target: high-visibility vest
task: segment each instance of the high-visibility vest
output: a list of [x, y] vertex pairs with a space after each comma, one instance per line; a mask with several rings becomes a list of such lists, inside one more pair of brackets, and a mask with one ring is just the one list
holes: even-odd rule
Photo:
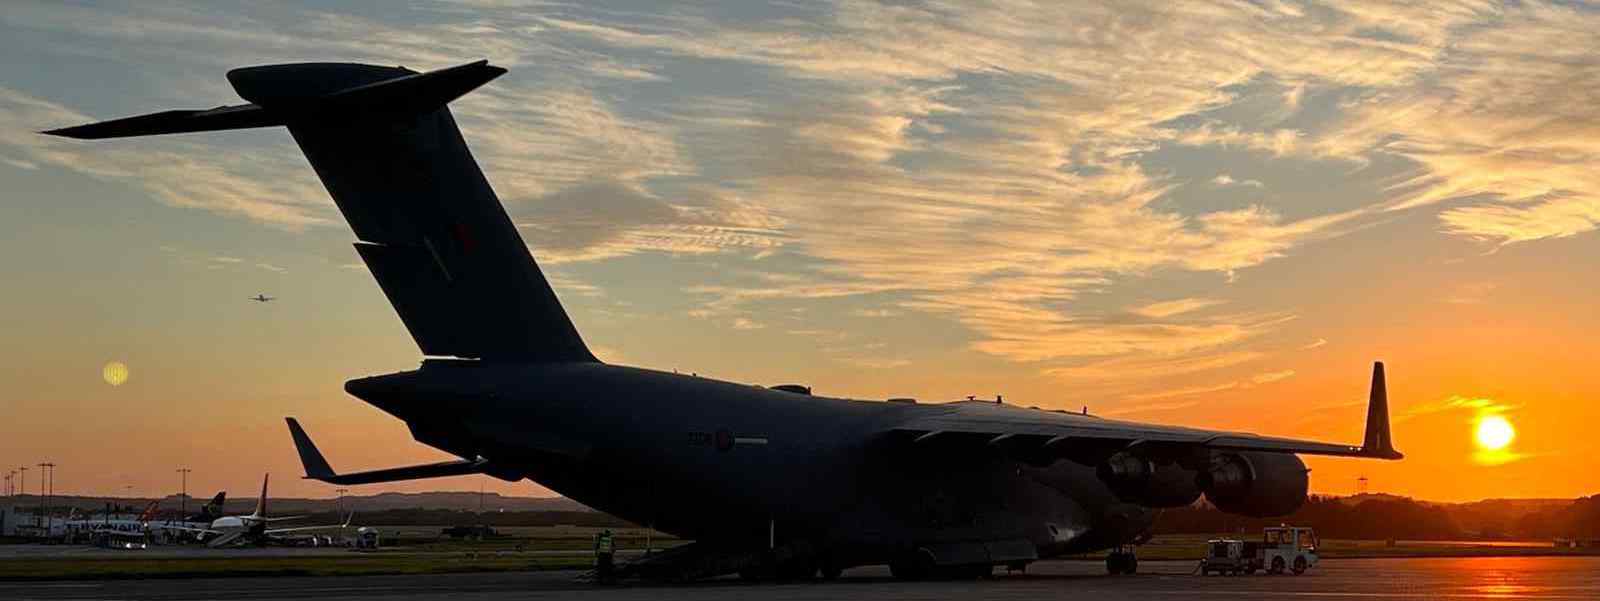
[[596, 548], [597, 553], [608, 554], [613, 552], [613, 543], [612, 536], [604, 534], [598, 536]]

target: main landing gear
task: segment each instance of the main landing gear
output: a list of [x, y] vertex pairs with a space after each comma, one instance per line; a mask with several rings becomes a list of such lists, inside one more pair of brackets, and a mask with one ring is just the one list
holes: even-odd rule
[[1133, 547], [1124, 545], [1116, 548], [1107, 556], [1106, 563], [1108, 573], [1112, 575], [1133, 574], [1137, 572], [1138, 561]]

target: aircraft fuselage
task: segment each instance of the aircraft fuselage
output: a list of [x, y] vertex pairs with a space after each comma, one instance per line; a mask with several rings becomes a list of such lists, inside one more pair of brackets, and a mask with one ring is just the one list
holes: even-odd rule
[[598, 364], [498, 364], [463, 361], [429, 361], [423, 369], [354, 380], [345, 386], [350, 393], [406, 421], [418, 441], [464, 457], [484, 457], [494, 467], [488, 473], [508, 480], [531, 479], [591, 507], [686, 538], [772, 545], [804, 536], [826, 546], [892, 552], [911, 546], [960, 541], [1028, 541], [1042, 556], [1112, 547], [1144, 533], [1155, 516], [1152, 510], [1121, 502], [1096, 476], [1094, 469], [1065, 460], [1034, 466], [996, 453], [947, 450], [935, 445], [889, 448], [877, 433], [917, 412], [937, 411], [940, 406], [827, 398], [658, 371]]

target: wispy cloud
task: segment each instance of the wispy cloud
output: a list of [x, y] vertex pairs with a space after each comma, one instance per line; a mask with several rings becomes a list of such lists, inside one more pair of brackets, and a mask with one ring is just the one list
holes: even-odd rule
[[1222, 187], [1238, 185], [1239, 186], [1260, 188], [1265, 186], [1260, 180], [1249, 179], [1240, 181], [1235, 179], [1229, 174], [1224, 173], [1218, 175], [1210, 181], [1212, 184]]
[[1195, 298], [1184, 298], [1167, 301], [1161, 301], [1128, 309], [1130, 313], [1144, 317], [1159, 319], [1192, 312], [1227, 302], [1219, 299]]
[[1251, 378], [1251, 382], [1258, 384], [1264, 384], [1276, 382], [1287, 379], [1296, 375], [1295, 370], [1290, 369], [1288, 370], [1283, 370], [1258, 374]]
[[[578, 6], [475, 6], [427, 10], [427, 23], [379, 20], [318, 10], [280, 18], [199, 7], [124, 8], [45, 4], [7, 10], [5, 24], [78, 40], [82, 52], [113, 57], [118, 50], [185, 61], [170, 83], [226, 100], [222, 68], [266, 60], [345, 59], [437, 67], [484, 54], [515, 68], [509, 76], [451, 105], [478, 157], [535, 252], [548, 264], [580, 264], [643, 254], [803, 258], [782, 282], [716, 282], [686, 291], [709, 299], [699, 314], [729, 319], [750, 304], [894, 292], [896, 309], [948, 319], [970, 335], [970, 349], [1019, 362], [1059, 378], [1147, 377], [1237, 366], [1294, 306], [1216, 316], [1216, 292], [1135, 306], [1114, 317], [1088, 308], [1085, 298], [1126, 284], [1187, 273], [1224, 287], [1259, 267], [1402, 210], [1438, 211], [1442, 232], [1500, 245], [1576, 235], [1600, 224], [1595, 68], [1598, 58], [1581, 40], [1600, 26], [1597, 10], [1558, 3], [1174, 3], [914, 4], [843, 0], [822, 7], [775, 7], [785, 18], [740, 20], [698, 11], [636, 13]], [[338, 215], [283, 136], [244, 150], [201, 138], [141, 142], [137, 152], [48, 140], [24, 132], [91, 119], [61, 102], [0, 88], [0, 149], [7, 165], [57, 166], [143, 189], [156, 199], [293, 229], [338, 223]], [[1341, 173], [1382, 160], [1404, 161], [1407, 175], [1371, 196], [1319, 208], [1263, 183], [1267, 169], [1208, 166], [1213, 195], [1249, 195], [1251, 204], [1182, 205], [1186, 181], [1150, 157], [1170, 149], [1230, 153], [1261, 167], [1294, 160], [1298, 168]], [[704, 73], [727, 72], [735, 85], [714, 86]]]

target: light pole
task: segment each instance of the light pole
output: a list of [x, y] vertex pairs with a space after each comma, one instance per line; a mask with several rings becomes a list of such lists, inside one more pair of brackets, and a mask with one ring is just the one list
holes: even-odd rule
[[192, 470], [186, 467], [179, 467], [176, 471], [181, 474], [181, 483], [180, 500], [181, 504], [180, 515], [180, 519], [188, 520], [187, 509], [187, 501], [186, 482], [187, 476]]
[[[53, 491], [53, 469], [56, 465], [51, 462], [42, 462], [36, 465], [40, 468], [40, 514], [44, 521], [45, 533], [48, 537], [50, 523], [48, 515], [49, 511], [48, 503], [50, 495]], [[47, 485], [47, 474], [48, 476], [48, 488]]]
[[338, 488], [334, 490], [338, 496], [337, 503], [339, 514], [342, 518], [345, 514], [344, 504], [343, 500], [346, 492], [348, 492], [348, 488]]

